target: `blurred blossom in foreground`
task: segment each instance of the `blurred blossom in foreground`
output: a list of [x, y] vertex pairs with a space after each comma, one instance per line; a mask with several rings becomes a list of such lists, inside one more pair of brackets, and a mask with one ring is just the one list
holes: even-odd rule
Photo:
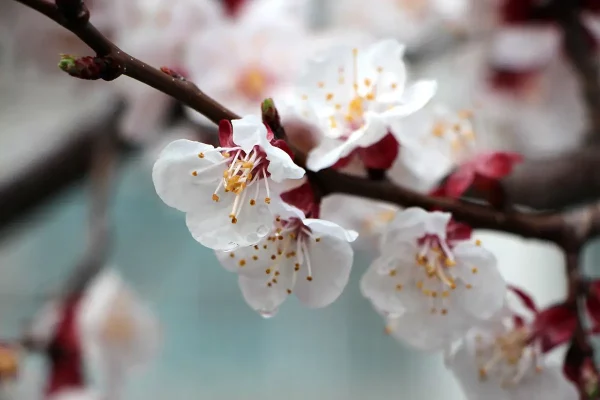
[[[182, 70], [184, 50], [187, 42], [195, 33], [207, 29], [212, 24], [217, 24], [225, 18], [221, 9], [214, 0], [134, 0], [132, 1], [115, 1], [113, 11], [117, 22], [115, 42], [131, 54], [155, 67], [165, 66], [178, 70], [185, 75], [186, 71]], [[125, 136], [136, 141], [148, 141], [154, 139], [160, 131], [171, 108], [175, 101], [170, 97], [146, 85], [126, 77], [122, 77], [110, 85], [126, 100], [126, 111], [121, 121], [120, 129]]]
[[532, 324], [533, 320], [531, 313], [524, 314], [521, 310], [517, 311], [507, 305], [497, 316], [479, 327], [473, 328], [462, 340], [458, 346], [447, 354], [447, 364], [459, 382], [468, 400], [488, 399], [493, 400], [540, 400], [545, 399], [568, 400], [577, 400], [579, 396], [575, 386], [567, 380], [560, 366], [551, 364], [546, 361], [547, 356], [541, 352], [540, 342], [534, 337], [536, 333]]
[[[274, 98], [277, 104], [283, 107], [290, 85], [297, 76], [300, 66], [310, 50], [309, 34], [302, 10], [304, 2], [291, 0], [286, 4], [280, 0], [258, 0], [245, 3], [233, 18], [221, 18], [203, 31], [192, 32], [186, 45], [184, 67], [189, 73], [189, 78], [209, 95], [240, 115], [260, 114], [260, 101], [268, 97]], [[207, 123], [207, 119], [195, 111], [189, 110], [192, 117], [202, 123]]]
[[364, 0], [334, 0], [329, 2], [330, 10], [330, 22], [333, 27], [351, 28], [370, 32], [379, 37], [391, 36], [401, 41], [410, 49], [415, 49], [433, 39], [438, 35], [446, 35], [450, 32], [456, 32], [462, 29], [461, 25], [468, 13], [470, 0], [373, 0], [366, 6]]

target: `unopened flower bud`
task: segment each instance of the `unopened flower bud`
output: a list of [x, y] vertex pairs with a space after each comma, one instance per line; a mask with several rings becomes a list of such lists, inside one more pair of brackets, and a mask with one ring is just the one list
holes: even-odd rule
[[120, 69], [113, 64], [111, 57], [91, 57], [93, 56], [77, 57], [66, 54], [61, 54], [61, 59], [58, 65], [58, 67], [72, 76], [78, 78], [88, 80], [94, 80], [103, 79], [109, 81], [121, 75]]

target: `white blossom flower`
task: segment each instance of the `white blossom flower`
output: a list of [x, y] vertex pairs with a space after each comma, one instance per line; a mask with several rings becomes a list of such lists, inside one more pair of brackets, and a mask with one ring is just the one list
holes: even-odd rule
[[280, 206], [273, 221], [273, 226], [268, 236], [254, 246], [242, 248], [230, 253], [217, 252], [217, 256], [225, 268], [239, 274], [239, 284], [243, 295], [247, 303], [264, 317], [273, 316], [284, 301], [293, 292], [305, 306], [313, 308], [325, 307], [337, 299], [347, 284], [353, 260], [353, 251], [349, 243], [357, 238], [357, 232], [346, 230], [334, 223], [320, 219], [304, 218], [302, 211], [280, 202]]
[[249, 116], [229, 123], [222, 123], [220, 129], [221, 147], [216, 148], [207, 144], [185, 140], [174, 141], [163, 150], [153, 169], [153, 179], [157, 193], [166, 204], [187, 214], [187, 225], [194, 238], [203, 245], [216, 250], [232, 250], [239, 246], [253, 245], [269, 233], [272, 220], [270, 207], [273, 185], [288, 179], [301, 179], [305, 171], [296, 165], [286, 151], [287, 147], [284, 142], [275, 139], [258, 117]]
[[363, 0], [336, 0], [330, 2], [331, 6], [330, 19], [334, 27], [341, 26], [352, 29], [370, 32], [379, 36], [391, 36], [400, 40], [411, 48], [416, 48], [435, 38], [436, 34], [446, 33], [443, 31], [453, 31], [460, 25], [468, 14], [470, 0], [375, 0], [365, 8]]
[[[307, 31], [299, 7], [297, 0], [254, 0], [243, 5], [235, 19], [221, 19], [203, 31], [190, 36], [186, 46], [184, 66], [190, 74], [189, 78], [193, 81], [209, 95], [238, 113], [244, 115], [260, 113], [260, 102], [267, 97], [274, 98], [280, 108], [285, 105], [290, 86], [297, 77], [301, 65], [308, 51]], [[202, 124], [208, 122], [205, 117], [193, 110], [189, 110], [193, 118]]]
[[402, 59], [404, 47], [394, 40], [385, 40], [364, 49], [342, 46], [332, 49], [322, 58], [316, 58], [308, 65], [308, 69], [297, 90], [297, 96], [301, 99], [296, 101], [299, 114], [316, 124], [325, 136], [318, 147], [310, 152], [307, 162], [308, 168], [316, 171], [330, 166], [359, 148], [367, 148], [379, 142], [390, 133], [395, 134], [391, 127], [392, 123], [421, 109], [433, 97], [437, 85], [432, 81], [420, 81], [405, 89], [406, 77], [405, 65]]
[[459, 346], [447, 357], [447, 364], [459, 382], [468, 400], [540, 400], [544, 399], [575, 400], [579, 398], [576, 388], [564, 377], [561, 366], [546, 365], [544, 358], [536, 344], [530, 340], [530, 333], [526, 325], [515, 324], [509, 317], [494, 323], [488, 323], [484, 327], [471, 330]]
[[[469, 110], [462, 110], [455, 114], [442, 105], [430, 103], [421, 111], [393, 123], [392, 128], [397, 134], [401, 147], [398, 159], [398, 163], [412, 174], [421, 187], [430, 187], [446, 176], [456, 165], [473, 155], [475, 148], [475, 130], [471, 120], [473, 113]], [[390, 173], [391, 179], [395, 177]]]
[[[113, 269], [106, 269], [97, 276], [86, 291], [78, 310], [78, 325], [86, 353], [103, 368], [105, 373], [115, 373], [122, 375], [131, 369], [148, 363], [157, 355], [161, 339], [159, 322], [149, 305], [142, 301], [122, 279], [117, 271]], [[112, 390], [118, 390], [113, 387], [121, 382], [114, 381], [114, 376], [109, 376], [113, 381], [109, 381]]]
[[506, 289], [505, 283], [497, 268], [494, 256], [476, 243], [466, 240], [470, 233], [452, 229], [451, 214], [441, 212], [427, 212], [418, 208], [410, 208], [397, 214], [388, 227], [381, 244], [381, 254], [368, 269], [361, 282], [361, 291], [373, 304], [375, 308], [399, 320], [397, 334], [413, 345], [423, 349], [438, 349], [457, 339], [476, 323], [489, 318], [503, 306]]

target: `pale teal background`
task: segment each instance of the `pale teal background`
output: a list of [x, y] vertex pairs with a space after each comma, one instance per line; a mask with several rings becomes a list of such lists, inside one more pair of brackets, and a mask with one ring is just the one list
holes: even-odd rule
[[[440, 356], [425, 355], [405, 348], [383, 333], [383, 322], [359, 293], [358, 281], [368, 262], [367, 254], [357, 254], [350, 283], [340, 299], [330, 307], [322, 310], [303, 309], [294, 299], [287, 302], [275, 318], [265, 321], [244, 303], [237, 286], [236, 277], [219, 266], [212, 252], [196, 243], [187, 232], [182, 214], [165, 206], [157, 197], [153, 189], [148, 161], [134, 160], [124, 163], [116, 187], [111, 213], [116, 235], [112, 261], [141, 295], [152, 302], [164, 325], [165, 339], [164, 348], [158, 360], [130, 381], [127, 399], [161, 400], [166, 399], [341, 399], [461, 399], [450, 375], [444, 370]], [[3, 281], [0, 286], [1, 331], [5, 335], [17, 334], [20, 325], [32, 317], [46, 296], [52, 293], [83, 250], [87, 208], [85, 187], [75, 187], [65, 192], [32, 218], [17, 234], [13, 232], [0, 248]], [[38, 359], [27, 362], [22, 399], [35, 399], [43, 369]]]

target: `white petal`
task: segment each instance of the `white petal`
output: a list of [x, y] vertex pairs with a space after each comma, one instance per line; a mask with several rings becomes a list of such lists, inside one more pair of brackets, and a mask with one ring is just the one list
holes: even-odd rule
[[266, 237], [255, 245], [252, 246], [242, 247], [230, 252], [216, 252], [217, 257], [222, 266], [229, 271], [250, 277], [257, 278], [262, 278], [266, 281], [267, 275], [265, 271], [273, 266], [276, 261], [272, 260], [272, 256], [277, 256], [277, 245], [266, 239]]
[[415, 241], [427, 233], [426, 222], [428, 215], [427, 211], [420, 208], [413, 207], [397, 212], [394, 218], [389, 224], [381, 244], [382, 251], [390, 246], [395, 246], [397, 242], [402, 241], [411, 240]]
[[245, 116], [241, 119], [233, 120], [231, 122], [233, 130], [233, 140], [235, 144], [241, 147], [244, 152], [248, 153], [256, 146], [265, 142], [267, 137], [267, 130], [260, 118], [254, 115], [248, 115], [250, 116]]
[[453, 315], [450, 313], [446, 315], [436, 314], [431, 314], [427, 309], [422, 312], [407, 312], [388, 321], [389, 326], [394, 337], [407, 343], [412, 346], [421, 350], [432, 351], [438, 351], [444, 349], [462, 336], [468, 328], [464, 324], [464, 320], [461, 315]]
[[358, 237], [358, 233], [351, 230], [347, 230], [336, 224], [332, 222], [326, 220], [318, 219], [304, 219], [303, 224], [310, 228], [314, 234], [319, 235], [325, 235], [332, 236], [338, 239], [347, 241], [348, 242], [353, 242]]
[[[153, 168], [152, 178], [158, 195], [169, 206], [186, 212], [212, 201], [212, 193], [222, 176], [224, 168], [215, 167], [202, 171], [223, 161], [223, 157], [211, 145], [182, 139], [170, 143], [161, 153]], [[206, 188], [207, 183], [212, 185], [214, 181], [214, 187]], [[199, 153], [203, 153], [205, 158], [199, 158]], [[197, 176], [193, 175], [193, 171], [197, 171]]]
[[59, 302], [57, 300], [53, 300], [46, 303], [36, 315], [33, 320], [32, 325], [30, 326], [28, 334], [32, 336], [36, 341], [40, 341], [43, 343], [48, 343], [54, 336], [56, 327], [59, 322], [62, 315], [62, 309]]
[[448, 364], [454, 375], [462, 388], [467, 400], [477, 400], [481, 399], [492, 400], [511, 400], [507, 392], [500, 387], [496, 380], [488, 379], [484, 381], [480, 380], [478, 372], [479, 368], [476, 362], [475, 355], [470, 350], [465, 343], [462, 343], [449, 361]]
[[500, 67], [509, 68], [515, 70], [528, 70], [541, 67], [547, 64], [557, 51], [559, 45], [560, 37], [558, 30], [553, 27], [544, 28], [537, 26], [530, 26], [520, 25], [501, 29], [495, 36], [492, 46], [492, 61], [495, 66]]
[[198, 242], [211, 249], [227, 251], [246, 246], [254, 245], [269, 233], [272, 225], [273, 216], [269, 207], [265, 204], [259, 204], [252, 206], [245, 204], [237, 218], [237, 223], [233, 224], [228, 216], [231, 211], [232, 202], [219, 201], [211, 203], [211, 205], [189, 212], [186, 216], [186, 223], [192, 235]]
[[263, 147], [267, 155], [267, 159], [269, 160], [268, 172], [270, 173], [270, 179], [276, 182], [282, 182], [287, 179], [300, 179], [305, 175], [305, 170], [294, 163], [294, 162], [287, 152], [277, 147], [270, 145]]
[[396, 295], [396, 281], [392, 280], [388, 275], [384, 274], [379, 271], [380, 260], [375, 260], [371, 267], [369, 267], [363, 276], [360, 283], [360, 287], [362, 295], [371, 301], [374, 307], [386, 313], [400, 314], [405, 312], [406, 308]]
[[343, 141], [335, 139], [323, 138], [320, 144], [309, 152], [306, 165], [309, 170], [317, 172], [325, 168], [331, 167], [333, 165], [339, 160], [345, 156], [346, 149]]
[[457, 288], [458, 293], [453, 293], [457, 301], [466, 312], [479, 319], [487, 319], [496, 313], [503, 307], [506, 295], [506, 284], [497, 267], [496, 259], [493, 254], [480, 246], [477, 246], [469, 242], [460, 242], [453, 250], [456, 260], [456, 274], [464, 283], [472, 285], [472, 289], [468, 289], [461, 287]]
[[400, 89], [400, 94], [403, 89], [406, 81], [406, 67], [403, 58], [405, 50], [405, 46], [401, 44], [395, 39], [388, 39], [377, 42], [368, 49], [368, 58], [374, 68], [382, 68], [381, 76], [387, 74], [394, 76], [394, 81]]
[[307, 253], [303, 255], [310, 258], [312, 281], [308, 281], [308, 268], [306, 259], [302, 265], [297, 278], [298, 280], [294, 289], [296, 295], [303, 304], [312, 308], [319, 308], [327, 306], [337, 299], [341, 294], [348, 282], [353, 261], [353, 250], [347, 241], [333, 236], [321, 236], [319, 243], [313, 239], [307, 245]]
[[260, 313], [274, 313], [285, 300], [288, 297], [289, 279], [286, 279], [287, 274], [282, 274], [278, 277], [281, 278], [277, 284], [272, 284], [272, 287], [267, 286], [267, 277], [258, 277], [256, 278], [240, 275], [238, 279], [238, 283], [244, 298], [248, 305], [256, 311]]
[[579, 399], [578, 392], [574, 385], [568, 381], [562, 372], [562, 367], [545, 367], [541, 371], [530, 376], [525, 379], [518, 385], [514, 389], [510, 390], [511, 394], [511, 400], [543, 400], [547, 399], [566, 400], [575, 400]]
[[433, 234], [437, 236], [443, 240], [446, 238], [446, 228], [452, 217], [451, 213], [436, 211], [428, 212], [426, 217], [425, 222], [426, 229], [429, 234]]
[[[435, 81], [423, 80], [424, 81], [419, 81], [409, 87], [403, 94], [398, 105], [396, 105], [391, 109], [381, 114], [381, 117], [390, 123], [393, 119], [403, 118], [412, 114], [422, 109], [434, 96], [437, 90], [437, 84]], [[377, 100], [380, 101], [388, 101], [387, 99], [383, 98]]]

